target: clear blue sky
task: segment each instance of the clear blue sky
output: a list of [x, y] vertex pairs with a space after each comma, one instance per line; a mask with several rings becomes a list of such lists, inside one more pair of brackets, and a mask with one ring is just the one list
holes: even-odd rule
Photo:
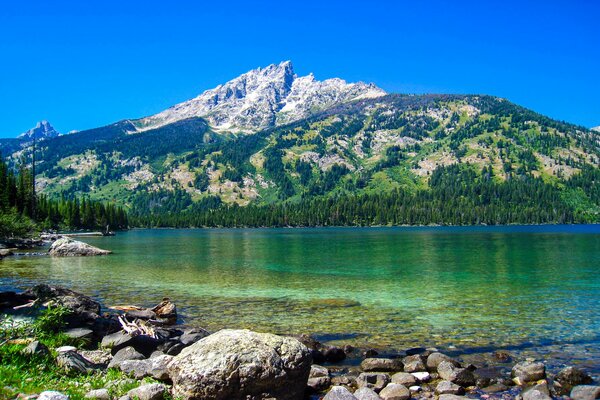
[[12, 137], [34, 125], [37, 120], [47, 119], [61, 132], [97, 127], [122, 119], [145, 116], [192, 97], [253, 68], [291, 59], [298, 74], [314, 72], [317, 78], [340, 77], [350, 81], [372, 81], [389, 92], [416, 93], [482, 93], [500, 96], [555, 118], [591, 127], [600, 124], [600, 1], [422, 1], [301, 1], [227, 2], [130, 0], [80, 1], [47, 1], [5, 0], [0, 9], [0, 137]]

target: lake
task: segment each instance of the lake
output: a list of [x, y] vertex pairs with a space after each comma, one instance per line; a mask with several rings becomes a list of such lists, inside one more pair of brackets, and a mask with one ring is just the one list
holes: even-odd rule
[[0, 261], [0, 289], [25, 288], [42, 281], [63, 285], [97, 298], [105, 305], [133, 304], [151, 306], [168, 296], [175, 301], [184, 322], [215, 330], [227, 327], [244, 327], [277, 333], [310, 333], [325, 341], [373, 347], [388, 352], [416, 346], [430, 346], [478, 355], [506, 348], [519, 356], [545, 357], [558, 366], [562, 363], [582, 365], [598, 373], [600, 368], [600, 225], [576, 226], [532, 226], [482, 227], [249, 229], [137, 230], [120, 233], [115, 237], [84, 238], [89, 243], [115, 252], [111, 256], [87, 258], [19, 257]]

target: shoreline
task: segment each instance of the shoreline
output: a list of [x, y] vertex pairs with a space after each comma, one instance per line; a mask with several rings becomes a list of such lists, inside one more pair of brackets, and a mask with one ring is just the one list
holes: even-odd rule
[[[366, 387], [376, 392], [380, 392], [396, 381], [403, 382], [413, 398], [426, 399], [441, 395], [438, 390], [440, 384], [451, 387], [449, 394], [478, 398], [487, 398], [499, 396], [504, 399], [522, 396], [532, 390], [541, 391], [552, 399], [569, 393], [561, 377], [574, 368], [548, 369], [547, 360], [522, 358], [505, 349], [493, 351], [494, 362], [489, 361], [476, 364], [469, 361], [468, 354], [457, 348], [442, 350], [428, 346], [409, 348], [401, 352], [378, 352], [371, 348], [356, 348], [350, 345], [332, 345], [319, 342], [313, 335], [281, 335], [300, 341], [310, 352], [312, 360], [311, 374], [318, 374], [306, 382], [307, 399], [318, 399], [337, 386], [353, 391]], [[41, 299], [70, 307], [72, 317], [64, 332], [89, 340], [82, 350], [69, 350], [84, 357], [91, 351], [101, 352], [111, 359], [118, 356], [118, 351], [127, 346], [112, 347], [105, 344], [117, 340], [134, 346], [135, 338], [146, 337], [146, 331], [130, 336], [122, 331], [127, 329], [118, 316], [125, 316], [132, 324], [131, 329], [148, 326], [154, 339], [149, 338], [139, 345], [148, 360], [164, 355], [170, 361], [179, 356], [183, 349], [225, 331], [208, 332], [203, 328], [177, 324], [181, 319], [177, 314], [175, 305], [166, 299], [153, 309], [134, 306], [111, 307], [109, 310], [87, 296], [63, 288], [44, 285], [38, 285], [32, 289], [19, 293], [0, 292], [0, 306], [14, 305], [24, 300], [36, 302]], [[543, 367], [544, 372], [535, 379], [524, 378], [515, 373], [515, 368], [533, 368], [534, 363], [538, 370]], [[448, 371], [439, 371], [428, 364], [432, 354], [452, 363]], [[598, 383], [599, 376], [591, 376], [584, 370], [577, 370], [582, 384]], [[36, 317], [36, 307], [17, 305], [16, 315], [23, 314]], [[126, 363], [122, 372], [136, 375], [140, 381], [145, 375]], [[176, 380], [170, 377], [161, 380], [169, 391]], [[167, 333], [164, 340], [155, 335], [157, 329]], [[159, 316], [157, 308], [162, 305], [168, 312]], [[186, 335], [192, 335], [194, 340], [180, 339]], [[154, 344], [147, 348], [149, 339]], [[171, 343], [166, 348], [161, 343]], [[34, 295], [43, 296], [33, 300]], [[155, 320], [151, 325], [146, 324]]]

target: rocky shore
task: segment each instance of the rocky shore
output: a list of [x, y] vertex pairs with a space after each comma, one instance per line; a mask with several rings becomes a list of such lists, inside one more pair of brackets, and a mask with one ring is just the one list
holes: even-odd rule
[[[111, 254], [111, 251], [101, 249], [83, 242], [58, 234], [42, 234], [39, 238], [33, 239], [18, 239], [6, 240], [0, 243], [0, 260], [6, 257], [15, 255], [26, 256], [34, 255], [38, 256], [49, 255], [55, 257], [75, 257], [94, 256]], [[45, 245], [50, 245], [48, 252], [39, 252], [23, 251], [39, 248]]]
[[[374, 350], [323, 345], [309, 335], [281, 336], [244, 330], [225, 329], [213, 333], [201, 328], [178, 325], [177, 307], [167, 298], [152, 308], [119, 306], [103, 311], [101, 305], [89, 297], [61, 287], [38, 285], [22, 293], [0, 292], [0, 313], [36, 315], [44, 307], [59, 306], [69, 311], [65, 318], [64, 334], [83, 343], [80, 347], [65, 346], [49, 349], [34, 337], [22, 337], [11, 340], [28, 345], [22, 350], [27, 354], [54, 354], [56, 365], [70, 375], [106, 374], [111, 370], [121, 371], [133, 380], [153, 379], [152, 383], [142, 384], [132, 389], [119, 399], [158, 400], [172, 398], [184, 399], [245, 400], [271, 399], [288, 400], [312, 399], [337, 400], [392, 400], [423, 399], [458, 400], [468, 398], [541, 400], [559, 398], [583, 400], [600, 398], [600, 386], [584, 371], [574, 367], [567, 367], [552, 375], [547, 372], [543, 360], [511, 360], [509, 353], [497, 352], [499, 365], [476, 366], [462, 363], [459, 357], [453, 358], [432, 348], [412, 348], [402, 353], [380, 357]], [[42, 393], [21, 393], [20, 398], [55, 400], [68, 399], [68, 395], [47, 387]], [[92, 399], [112, 399], [114, 392], [108, 383], [106, 387], [90, 389], [85, 397]], [[346, 357], [360, 357], [360, 365], [352, 367], [344, 364]]]

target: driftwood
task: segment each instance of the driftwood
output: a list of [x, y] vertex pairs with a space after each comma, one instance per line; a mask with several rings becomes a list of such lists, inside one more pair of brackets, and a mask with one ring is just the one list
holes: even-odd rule
[[132, 322], [128, 321], [126, 317], [122, 316], [119, 316], [118, 319], [123, 329], [127, 333], [132, 336], [145, 335], [156, 338], [156, 334], [153, 327], [140, 320], [135, 320]]

